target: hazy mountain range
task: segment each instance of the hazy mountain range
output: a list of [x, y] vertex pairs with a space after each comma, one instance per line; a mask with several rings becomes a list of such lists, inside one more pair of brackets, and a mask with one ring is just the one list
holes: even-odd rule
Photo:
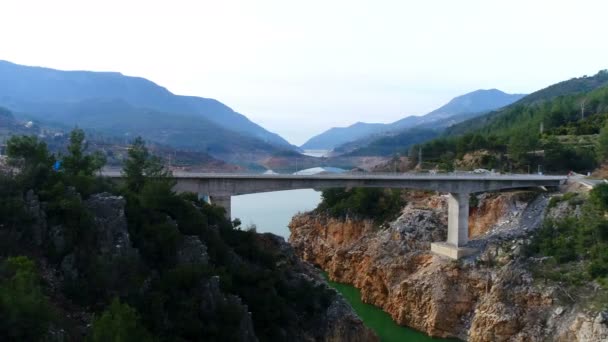
[[[138, 135], [149, 141], [183, 150], [203, 152], [230, 162], [242, 164], [258, 163], [269, 156], [280, 155], [287, 151], [295, 152], [297, 148], [278, 135], [266, 130], [217, 100], [199, 97], [175, 95], [163, 87], [143, 78], [127, 76], [116, 72], [66, 71], [40, 67], [24, 66], [0, 60], [0, 107], [7, 107], [17, 118], [30, 120], [48, 127], [68, 129], [76, 126], [121, 139], [126, 142]], [[387, 148], [387, 144], [406, 145], [431, 139], [445, 128], [494, 109], [513, 103], [521, 98], [522, 94], [507, 94], [496, 89], [475, 91], [455, 98], [445, 105], [425, 115], [407, 117], [390, 124], [370, 123], [359, 122], [345, 128], [333, 128], [311, 139], [301, 146], [306, 149], [334, 149], [342, 153], [371, 154], [387, 154], [391, 148]]]
[[489, 90], [478, 90], [456, 97], [443, 106], [425, 115], [419, 116], [410, 116], [389, 124], [359, 122], [347, 127], [332, 128], [310, 139], [300, 147], [304, 149], [318, 149], [327, 150], [337, 148], [344, 144], [362, 146], [388, 134], [397, 134], [404, 130], [415, 128], [444, 128], [467, 119], [510, 104], [522, 98], [525, 94], [508, 94], [496, 89]]
[[230, 155], [239, 156], [248, 153], [260, 153], [271, 154], [281, 150], [297, 149], [280, 136], [266, 130], [217, 100], [199, 97], [175, 95], [166, 89], [144, 78], [126, 76], [116, 72], [62, 71], [48, 68], [24, 66], [0, 60], [0, 105], [9, 109], [17, 116], [49, 123], [93, 129], [116, 136], [132, 137], [140, 135], [146, 139], [180, 148], [202, 151], [230, 159]]

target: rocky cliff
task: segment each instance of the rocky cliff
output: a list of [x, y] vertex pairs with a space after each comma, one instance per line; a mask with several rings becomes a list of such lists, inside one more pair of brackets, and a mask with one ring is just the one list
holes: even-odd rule
[[[363, 301], [377, 306], [388, 312], [398, 324], [409, 326], [437, 337], [453, 337], [473, 341], [605, 341], [608, 337], [608, 313], [589, 309], [572, 301], [557, 284], [543, 283], [534, 278], [531, 265], [542, 264], [542, 260], [526, 258], [522, 247], [535, 229], [539, 226], [547, 209], [548, 195], [526, 192], [512, 192], [497, 194], [485, 194], [478, 197], [470, 215], [470, 244], [480, 250], [476, 255], [455, 261], [430, 253], [430, 242], [445, 240], [447, 232], [447, 211], [445, 198], [437, 195], [425, 195], [411, 196], [400, 217], [383, 228], [379, 228], [369, 221], [350, 218], [336, 219], [314, 212], [295, 216], [290, 225], [291, 234], [290, 242], [299, 256], [326, 271], [332, 280], [354, 285], [361, 290]], [[560, 215], [555, 207], [548, 215]]]
[[[54, 258], [42, 258], [39, 253], [33, 253], [41, 268], [41, 275], [49, 289], [49, 296], [58, 313], [69, 323], [65, 326], [53, 326], [49, 334], [65, 340], [82, 340], [87, 336], [95, 313], [90, 308], [68, 299], [64, 293], [72, 291], [71, 284], [82, 284], [90, 275], [83, 271], [83, 263], [90, 258], [96, 261], [95, 273], [110, 274], [109, 278], [103, 278], [106, 290], [117, 296], [124, 295], [120, 275], [140, 267], [141, 253], [133, 246], [125, 213], [126, 198], [108, 193], [96, 194], [85, 200], [68, 188], [76, 200], [83, 205], [90, 217], [91, 226], [87, 227], [93, 234], [86, 249], [74, 248], [70, 229], [65, 226], [49, 224], [48, 205], [42, 201], [31, 190], [26, 196], [27, 209], [32, 216], [31, 233], [33, 246], [39, 249], [48, 248], [53, 251]], [[296, 341], [353, 341], [358, 342], [377, 341], [375, 334], [366, 327], [343, 298], [326, 284], [318, 270], [298, 258], [289, 244], [279, 237], [269, 234], [254, 234], [255, 243], [273, 255], [279, 274], [283, 277], [284, 291], [298, 293], [305, 288], [319, 289], [301, 301], [314, 304], [312, 315], [301, 314], [292, 325], [282, 327], [285, 335]], [[232, 308], [238, 330], [234, 335], [241, 341], [258, 341], [253, 315], [244, 300], [233, 293], [228, 292], [221, 284], [220, 276], [211, 276], [204, 279], [197, 285], [191, 301], [197, 301], [197, 315], [212, 318], [228, 307]], [[176, 252], [176, 262], [178, 266], [211, 269], [212, 263], [208, 248], [198, 235], [181, 235]], [[144, 295], [159, 276], [152, 273], [143, 283], [140, 291]], [[256, 267], [250, 265], [235, 252], [231, 252], [231, 261], [245, 267]], [[178, 232], [178, 223], [167, 217], [169, 224]]]

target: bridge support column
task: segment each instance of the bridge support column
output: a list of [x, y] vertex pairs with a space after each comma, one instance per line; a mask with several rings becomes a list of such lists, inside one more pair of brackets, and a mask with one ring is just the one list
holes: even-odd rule
[[450, 193], [448, 200], [448, 232], [447, 243], [457, 247], [462, 247], [468, 243], [468, 229], [469, 207], [469, 201], [470, 193]]
[[211, 195], [210, 198], [211, 204], [221, 207], [225, 210], [226, 219], [231, 220], [231, 196], [215, 196]]
[[450, 193], [448, 200], [448, 231], [447, 242], [441, 243], [431, 243], [431, 251], [441, 255], [447, 256], [454, 259], [458, 259], [464, 256], [472, 254], [475, 250], [465, 247], [468, 241], [468, 237], [469, 231], [468, 227], [469, 211], [469, 201], [470, 193]]

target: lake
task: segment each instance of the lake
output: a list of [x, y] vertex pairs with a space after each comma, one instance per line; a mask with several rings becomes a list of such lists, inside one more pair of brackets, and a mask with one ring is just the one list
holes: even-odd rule
[[[288, 225], [292, 217], [299, 212], [309, 211], [316, 208], [321, 199], [321, 193], [310, 189], [293, 190], [243, 195], [232, 197], [232, 218], [240, 218], [244, 227], [254, 224], [258, 232], [262, 233], [269, 232], [283, 237], [287, 240], [290, 234]], [[418, 331], [397, 325], [388, 314], [376, 307], [362, 302], [359, 290], [352, 286], [333, 282], [328, 282], [331, 286], [341, 293], [363, 320], [365, 324], [376, 332], [383, 342], [395, 342], [399, 341], [416, 342], [438, 341]]]
[[309, 211], [316, 208], [321, 199], [321, 193], [310, 189], [302, 189], [252, 194], [236, 196], [232, 197], [231, 209], [232, 219], [237, 218], [241, 219], [243, 227], [251, 225], [256, 225], [258, 232], [262, 233], [269, 232], [283, 237], [287, 240], [290, 234], [288, 227], [291, 218], [299, 212]]
[[304, 150], [304, 151], [302, 154], [309, 156], [316, 157], [325, 157], [329, 154], [330, 150]]

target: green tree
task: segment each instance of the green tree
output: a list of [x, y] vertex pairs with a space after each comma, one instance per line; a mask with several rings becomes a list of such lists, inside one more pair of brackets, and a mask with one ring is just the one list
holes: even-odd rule
[[100, 316], [95, 318], [93, 322], [92, 331], [89, 338], [90, 342], [127, 342], [136, 341], [140, 342], [153, 341], [152, 337], [141, 323], [137, 311], [126, 304], [120, 303], [119, 299], [114, 299], [110, 305]]
[[599, 137], [598, 140], [598, 147], [597, 151], [599, 160], [601, 162], [608, 160], [608, 123], [607, 125], [603, 127], [600, 131]]
[[13, 136], [7, 142], [7, 153], [9, 165], [15, 167], [20, 171], [19, 178], [26, 188], [40, 188], [47, 179], [55, 159], [49, 152], [46, 144], [34, 136]]
[[537, 134], [531, 133], [526, 130], [519, 130], [511, 136], [508, 147], [508, 151], [511, 159], [518, 163], [522, 164], [527, 162], [531, 159], [529, 153], [535, 150], [538, 146], [538, 142], [539, 140]]
[[141, 137], [137, 137], [131, 145], [129, 149], [128, 156], [124, 163], [123, 172], [126, 177], [126, 181], [127, 189], [136, 193], [139, 193], [143, 188], [147, 177], [159, 179], [162, 178], [167, 178], [171, 173], [164, 166], [159, 158], [150, 154], [145, 145], [144, 141]]
[[0, 266], [0, 335], [8, 341], [38, 341], [43, 340], [53, 319], [53, 314], [47, 298], [42, 291], [40, 280], [34, 262], [26, 257], [20, 256], [7, 258]]
[[95, 172], [102, 168], [106, 161], [105, 157], [98, 151], [91, 154], [86, 154], [85, 152], [88, 146], [85, 140], [85, 132], [81, 129], [74, 129], [70, 134], [70, 142], [67, 148], [68, 154], [63, 157], [63, 167], [67, 175], [72, 176], [93, 176]]

